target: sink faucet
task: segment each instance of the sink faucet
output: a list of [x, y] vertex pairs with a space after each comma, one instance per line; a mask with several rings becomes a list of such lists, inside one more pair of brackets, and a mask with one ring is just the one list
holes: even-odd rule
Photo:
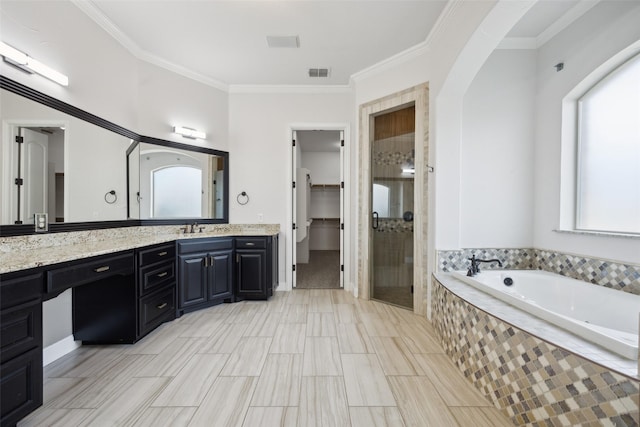
[[467, 276], [473, 276], [478, 273], [480, 272], [479, 264], [483, 262], [487, 263], [496, 262], [497, 262], [500, 267], [504, 266], [503, 265], [501, 261], [497, 259], [485, 260], [476, 258], [473, 254], [472, 257], [467, 259], [471, 261], [471, 265], [469, 268], [467, 272]]
[[190, 225], [190, 232], [191, 234], [195, 233], [195, 229], [198, 227], [198, 223], [196, 222], [195, 222]]

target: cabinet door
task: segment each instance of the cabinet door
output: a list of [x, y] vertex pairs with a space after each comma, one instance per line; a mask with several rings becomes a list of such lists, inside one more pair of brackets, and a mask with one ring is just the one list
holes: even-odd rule
[[254, 299], [264, 299], [267, 297], [266, 292], [266, 276], [267, 272], [266, 259], [266, 250], [252, 250], [248, 251], [244, 250], [242, 251], [237, 251], [237, 269], [238, 274], [237, 279], [238, 286], [237, 291], [237, 296], [241, 298]]
[[0, 365], [0, 396], [1, 400], [0, 411], [0, 425], [5, 426], [15, 425], [21, 419], [43, 404], [43, 382], [42, 351], [40, 347], [29, 351], [11, 360]]
[[179, 307], [183, 308], [202, 303], [207, 300], [207, 269], [204, 262], [207, 255], [206, 253], [200, 253], [196, 254], [182, 255], [178, 256], [179, 270]]
[[233, 283], [232, 279], [233, 265], [233, 250], [210, 253], [209, 256], [209, 266], [208, 270], [209, 280], [209, 300], [232, 298], [233, 293]]

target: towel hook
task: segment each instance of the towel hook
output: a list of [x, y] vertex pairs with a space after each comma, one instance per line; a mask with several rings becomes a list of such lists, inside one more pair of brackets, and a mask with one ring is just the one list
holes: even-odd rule
[[117, 195], [115, 190], [111, 190], [106, 193], [105, 194], [104, 199], [106, 203], [110, 204], [114, 204], [117, 200]]
[[244, 191], [243, 191], [237, 195], [237, 200], [238, 204], [242, 205], [246, 205], [249, 201], [250, 200], [248, 194]]

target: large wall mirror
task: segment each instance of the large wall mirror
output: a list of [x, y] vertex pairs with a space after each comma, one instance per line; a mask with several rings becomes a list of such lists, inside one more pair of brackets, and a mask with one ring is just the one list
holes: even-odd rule
[[122, 226], [182, 223], [197, 218], [200, 223], [228, 223], [228, 153], [221, 151], [142, 136], [36, 91], [0, 75], [0, 104], [2, 172], [0, 176], [0, 237], [34, 233], [34, 213], [47, 213], [50, 232], [103, 228]]
[[227, 158], [224, 152], [204, 152], [184, 149], [174, 145], [141, 142], [135, 144], [128, 150], [127, 159], [129, 190], [129, 218], [150, 219], [223, 219], [227, 210], [225, 191]]

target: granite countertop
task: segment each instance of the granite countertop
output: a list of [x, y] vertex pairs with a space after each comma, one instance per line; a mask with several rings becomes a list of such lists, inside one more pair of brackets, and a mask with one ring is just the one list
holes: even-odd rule
[[132, 227], [115, 229], [95, 230], [85, 232], [65, 233], [13, 237], [0, 239], [0, 273], [6, 273], [122, 251], [179, 240], [231, 236], [266, 236], [279, 234], [279, 225], [267, 224], [251, 225], [225, 224], [223, 225], [205, 227], [204, 232], [189, 233], [185, 234], [179, 231], [176, 226], [166, 227]]

